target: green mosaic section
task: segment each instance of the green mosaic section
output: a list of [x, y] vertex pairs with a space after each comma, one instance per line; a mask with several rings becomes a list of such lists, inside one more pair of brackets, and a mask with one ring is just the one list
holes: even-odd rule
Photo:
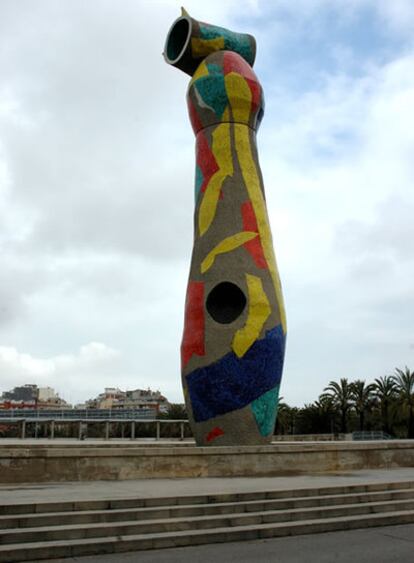
[[210, 25], [206, 26], [200, 24], [200, 37], [207, 40], [222, 37], [224, 38], [224, 50], [233, 51], [239, 54], [252, 66], [254, 62], [254, 54], [249, 37], [244, 34], [236, 33], [230, 31], [224, 28]]
[[205, 77], [202, 77], [197, 80], [194, 85], [198, 92], [203, 102], [214, 111], [218, 118], [221, 118], [229, 102], [226, 90], [224, 76], [221, 74], [213, 74]]
[[279, 385], [278, 385], [264, 394], [250, 404], [259, 429], [262, 436], [267, 436], [273, 432], [277, 414], [279, 390]]
[[202, 184], [203, 184], [204, 179], [203, 174], [198, 164], [196, 166], [195, 191], [195, 202], [197, 203], [200, 193]]

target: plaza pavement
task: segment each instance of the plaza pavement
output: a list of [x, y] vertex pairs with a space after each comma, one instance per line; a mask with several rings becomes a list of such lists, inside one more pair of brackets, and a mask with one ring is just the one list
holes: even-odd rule
[[404, 525], [307, 535], [228, 543], [137, 552], [49, 560], [47, 563], [210, 563], [379, 563], [414, 563], [414, 524]]

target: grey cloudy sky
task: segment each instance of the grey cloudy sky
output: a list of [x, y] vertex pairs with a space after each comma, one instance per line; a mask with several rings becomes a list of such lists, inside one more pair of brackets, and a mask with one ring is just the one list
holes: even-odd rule
[[[172, 0], [87, 0], [1, 0], [0, 7], [0, 244], [2, 263], [0, 274], [0, 391], [28, 381], [55, 387], [65, 399], [75, 403], [95, 395], [106, 386], [159, 388], [172, 401], [182, 401], [179, 360], [185, 290], [192, 243], [194, 140], [184, 101], [188, 77], [164, 63], [161, 54], [168, 27], [180, 13], [180, 3]], [[414, 225], [414, 3], [410, 0], [211, 0], [207, 2], [188, 0], [185, 7], [196, 18], [255, 34], [259, 48], [255, 69], [265, 88], [266, 112], [258, 138], [270, 216], [288, 316], [288, 346], [281, 394], [290, 405], [313, 401], [332, 378], [373, 379], [414, 361]]]

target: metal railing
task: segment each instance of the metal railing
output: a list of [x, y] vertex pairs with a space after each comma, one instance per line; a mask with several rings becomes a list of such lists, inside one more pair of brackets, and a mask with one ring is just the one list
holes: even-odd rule
[[110, 418], [123, 419], [140, 419], [153, 420], [157, 413], [155, 408], [137, 408], [135, 409], [23, 409], [10, 409], [0, 410], [0, 423], [3, 419], [20, 418], [34, 418], [38, 419], [42, 418], [55, 419], [106, 419]]
[[352, 433], [352, 440], [388, 440], [392, 439], [392, 436], [384, 432], [380, 431], [356, 431]]
[[164, 425], [179, 424], [179, 439], [184, 441], [185, 433], [185, 425], [188, 425], [188, 420], [175, 420], [153, 419], [144, 420], [140, 419], [136, 419], [128, 420], [124, 418], [109, 418], [105, 419], [99, 418], [68, 419], [54, 418], [16, 418], [1, 418], [0, 425], [20, 425], [20, 438], [24, 440], [27, 436], [27, 430], [29, 425], [34, 425], [34, 438], [39, 438], [39, 429], [42, 425], [47, 438], [54, 439], [56, 434], [56, 426], [71, 425], [76, 424], [78, 427], [77, 438], [82, 441], [88, 437], [88, 426], [92, 424], [104, 425], [104, 440], [109, 440], [111, 437], [110, 429], [112, 424], [120, 424], [122, 428], [126, 425], [130, 425], [130, 440], [136, 439], [137, 427], [145, 425], [154, 424], [155, 434], [153, 437], [158, 441], [161, 437], [161, 427]]

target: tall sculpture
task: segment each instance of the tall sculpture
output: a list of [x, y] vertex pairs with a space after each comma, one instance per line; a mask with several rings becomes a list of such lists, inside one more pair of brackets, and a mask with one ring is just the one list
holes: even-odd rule
[[281, 287], [274, 254], [256, 143], [256, 133], [263, 115], [264, 102], [262, 88], [252, 68], [255, 58], [256, 46], [254, 37], [196, 21], [183, 9], [182, 16], [174, 22], [167, 36], [164, 55], [167, 62], [192, 76], [187, 95], [190, 120], [196, 136], [194, 242], [185, 308], [185, 324], [181, 349], [183, 389], [190, 422], [198, 446], [258, 445], [270, 442], [275, 424], [285, 348], [286, 322]]

